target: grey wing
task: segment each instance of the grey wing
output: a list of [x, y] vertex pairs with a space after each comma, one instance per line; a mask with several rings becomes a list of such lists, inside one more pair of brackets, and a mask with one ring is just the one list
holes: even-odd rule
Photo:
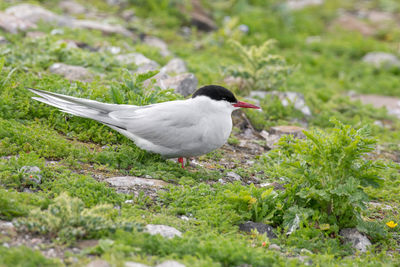
[[123, 110], [111, 112], [109, 116], [123, 124], [128, 132], [139, 138], [143, 139], [155, 145], [173, 149], [189, 149], [195, 143], [200, 141], [203, 135], [203, 120], [190, 108], [192, 107], [183, 101], [172, 101], [149, 106], [145, 108]]

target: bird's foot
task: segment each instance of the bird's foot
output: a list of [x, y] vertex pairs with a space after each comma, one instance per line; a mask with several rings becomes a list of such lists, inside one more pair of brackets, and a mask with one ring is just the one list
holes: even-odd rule
[[180, 162], [182, 167], [184, 170], [184, 161], [183, 157], [179, 157], [178, 160], [179, 164]]

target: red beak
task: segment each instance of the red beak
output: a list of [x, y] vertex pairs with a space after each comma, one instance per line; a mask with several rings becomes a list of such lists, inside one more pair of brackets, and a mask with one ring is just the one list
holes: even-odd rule
[[238, 101], [238, 102], [232, 105], [235, 107], [244, 108], [248, 108], [259, 109], [261, 108], [257, 106], [249, 103]]

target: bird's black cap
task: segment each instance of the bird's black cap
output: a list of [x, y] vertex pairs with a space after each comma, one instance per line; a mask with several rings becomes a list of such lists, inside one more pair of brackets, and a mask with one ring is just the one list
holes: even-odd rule
[[238, 102], [236, 98], [232, 92], [225, 88], [221, 86], [213, 85], [210, 85], [199, 88], [192, 96], [192, 98], [199, 96], [207, 96], [212, 99], [215, 100], [220, 101], [218, 100], [223, 100], [227, 101], [231, 103], [236, 103]]

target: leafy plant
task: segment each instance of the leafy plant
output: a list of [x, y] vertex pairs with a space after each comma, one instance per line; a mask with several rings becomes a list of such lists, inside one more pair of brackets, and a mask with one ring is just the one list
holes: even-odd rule
[[282, 206], [278, 201], [278, 195], [272, 188], [256, 188], [253, 183], [248, 187], [244, 187], [239, 183], [234, 183], [236, 184], [226, 186], [228, 187], [224, 193], [225, 198], [225, 202], [230, 204], [234, 207], [231, 207], [238, 212], [244, 220], [250, 220], [256, 222], [260, 222], [269, 223], [275, 214]]
[[283, 137], [279, 143], [279, 148], [269, 153], [269, 160], [273, 158], [277, 164], [276, 174], [285, 179], [290, 184], [285, 191], [287, 201], [285, 205], [286, 213], [283, 219], [283, 223], [288, 229], [295, 228], [303, 221], [313, 219], [320, 224], [329, 224], [323, 227], [336, 231], [338, 227], [354, 227], [361, 218], [362, 211], [365, 207], [364, 203], [369, 199], [363, 188], [367, 186], [378, 186], [383, 182], [379, 175], [385, 165], [367, 158], [368, 154], [375, 149], [376, 140], [370, 137], [370, 129], [367, 125], [358, 130], [334, 120], [331, 121], [337, 126], [328, 133], [318, 130], [304, 132], [308, 139], [294, 139], [290, 137]]
[[170, 101], [175, 100], [180, 97], [172, 91], [174, 90], [163, 90], [159, 87], [154, 85], [154, 80], [146, 87], [143, 85], [144, 81], [150, 79], [156, 75], [159, 71], [150, 71], [145, 73], [139, 74], [131, 74], [128, 72], [124, 75], [123, 82], [110, 89], [111, 96], [113, 101], [118, 104], [123, 104], [144, 105], [153, 104], [159, 102]]
[[287, 76], [292, 72], [293, 68], [287, 65], [286, 61], [282, 56], [276, 55], [270, 53], [272, 47], [275, 41], [273, 40], [269, 40], [265, 42], [260, 46], [256, 46], [254, 45], [249, 47], [241, 45], [238, 41], [230, 40], [230, 44], [241, 59], [242, 65], [226, 68], [226, 72], [230, 75], [244, 79], [247, 82], [245, 86], [246, 94], [251, 90], [264, 90], [264, 91], [281, 89], [284, 86]]
[[44, 234], [48, 234], [55, 237], [58, 237], [61, 242], [67, 243], [83, 237], [95, 237], [98, 233], [113, 231], [117, 228], [117, 224], [113, 220], [117, 214], [117, 210], [113, 209], [112, 205], [106, 204], [94, 206], [93, 208], [88, 209], [80, 199], [69, 197], [66, 193], [62, 193], [59, 197], [55, 198], [53, 203], [49, 205], [47, 210], [34, 209], [30, 212], [28, 217], [17, 220], [17, 226], [28, 231]]

